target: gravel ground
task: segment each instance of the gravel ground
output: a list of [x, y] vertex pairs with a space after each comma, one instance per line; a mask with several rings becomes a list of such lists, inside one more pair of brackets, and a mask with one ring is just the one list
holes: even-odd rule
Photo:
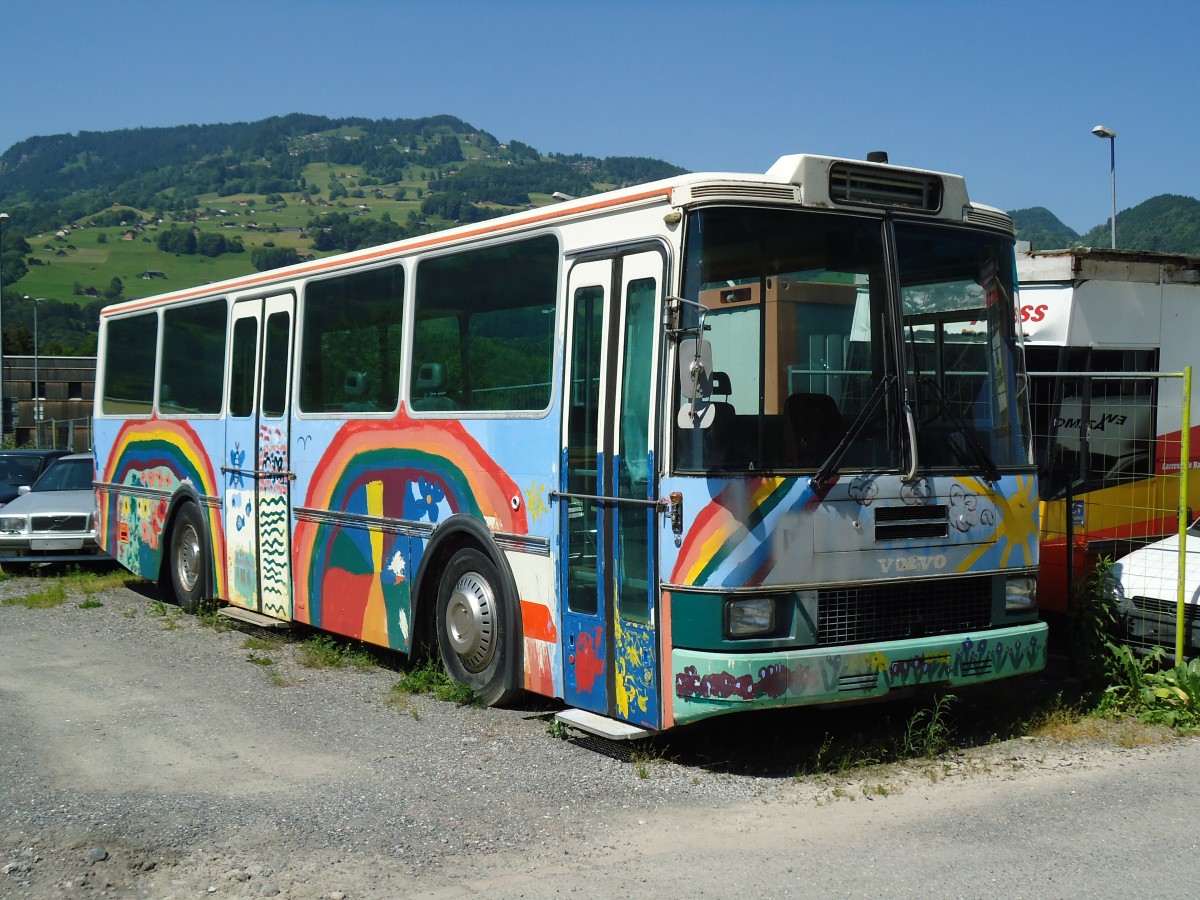
[[[164, 898], [201, 896], [321, 898], [606, 895], [698, 896], [763, 891], [753, 860], [706, 875], [696, 872], [684, 848], [708, 839], [728, 847], [744, 840], [768, 849], [779, 809], [819, 812], [837, 806], [844, 822], [856, 798], [890, 805], [890, 815], [904, 816], [904, 796], [961, 792], [984, 783], [1031, 780], [1057, 770], [1173, 752], [1170, 748], [1094, 749], [1089, 764], [1076, 748], [1043, 741], [1014, 740], [941, 760], [835, 776], [792, 777], [813, 760], [810, 750], [781, 754], [780, 747], [802, 744], [800, 732], [828, 726], [812, 713], [725, 724], [685, 735], [679, 743], [638, 748], [557, 739], [547, 725], [552, 706], [533, 699], [511, 709], [473, 709], [420, 694], [398, 704], [387, 700], [400, 675], [392, 667], [311, 669], [300, 664], [300, 643], [248, 650], [248, 631], [220, 631], [155, 602], [150, 591], [119, 588], [94, 595], [103, 606], [81, 608], [81, 594], [50, 610], [0, 605], [0, 896], [40, 898], [97, 896]], [[674, 894], [633, 875], [645, 854], [679, 865]], [[49, 580], [15, 579], [0, 583], [0, 601], [41, 587]]]

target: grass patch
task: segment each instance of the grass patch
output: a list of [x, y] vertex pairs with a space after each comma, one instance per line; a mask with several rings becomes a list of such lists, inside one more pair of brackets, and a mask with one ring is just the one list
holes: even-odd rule
[[104, 607], [102, 602], [91, 597], [89, 597], [77, 604], [79, 609], [90, 609]]
[[285, 645], [286, 641], [281, 637], [274, 635], [250, 635], [245, 638], [242, 645], [242, 649], [253, 650], [276, 650]]
[[456, 703], [462, 706], [482, 707], [484, 705], [478, 694], [471, 688], [452, 681], [437, 660], [429, 660], [405, 672], [402, 678], [389, 692], [389, 702], [403, 709], [409, 708], [409, 699], [415, 695], [431, 695], [439, 700]]
[[65, 602], [67, 594], [65, 587], [59, 583], [55, 582], [43, 588], [21, 596], [3, 599], [3, 606], [20, 606], [30, 609], [46, 609], [56, 607]]
[[299, 663], [308, 668], [320, 669], [327, 668], [353, 668], [361, 670], [376, 666], [375, 658], [367, 651], [335, 638], [329, 635], [321, 634], [304, 641], [299, 648]]
[[85, 571], [77, 568], [64, 574], [57, 580], [71, 590], [80, 592], [88, 595], [122, 588], [127, 588], [147, 583], [142, 578], [122, 569], [107, 571]]

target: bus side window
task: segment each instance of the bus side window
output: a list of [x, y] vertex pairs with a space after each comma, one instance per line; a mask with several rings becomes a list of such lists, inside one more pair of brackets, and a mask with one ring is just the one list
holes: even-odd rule
[[305, 412], [383, 412], [395, 410], [398, 404], [405, 272], [402, 266], [396, 265], [311, 282], [305, 287], [300, 373], [300, 409]]

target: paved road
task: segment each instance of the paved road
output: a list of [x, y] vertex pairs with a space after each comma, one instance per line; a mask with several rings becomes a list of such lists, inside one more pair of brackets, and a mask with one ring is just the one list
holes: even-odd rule
[[[295, 646], [254, 650], [241, 632], [219, 633], [192, 620], [159, 615], [149, 597], [124, 589], [102, 594], [102, 607], [81, 610], [75, 597], [49, 611], [0, 606], [0, 897], [292, 897], [296, 898], [525, 897], [1175, 897], [1200, 894], [1194, 883], [1200, 741], [1139, 748], [1015, 741], [963, 756], [833, 778], [744, 774], [746, 767], [610, 755], [548, 735], [543, 706], [481, 711], [423, 698], [387, 703], [395, 671], [309, 670], [298, 663]], [[780, 717], [777, 728], [801, 731], [822, 719]], [[30, 588], [26, 582], [0, 584], [0, 599]], [[787, 732], [772, 735], [775, 746], [787, 746]]]

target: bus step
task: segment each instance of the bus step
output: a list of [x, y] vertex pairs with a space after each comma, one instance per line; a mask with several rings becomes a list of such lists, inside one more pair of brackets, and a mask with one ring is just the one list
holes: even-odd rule
[[226, 617], [262, 628], [273, 629], [289, 628], [291, 624], [289, 621], [272, 618], [244, 608], [235, 606], [226, 606], [218, 610], [219, 614]]
[[633, 740], [648, 737], [652, 732], [635, 725], [619, 721], [580, 709], [568, 709], [555, 714], [555, 720], [563, 724], [597, 736], [616, 741]]

